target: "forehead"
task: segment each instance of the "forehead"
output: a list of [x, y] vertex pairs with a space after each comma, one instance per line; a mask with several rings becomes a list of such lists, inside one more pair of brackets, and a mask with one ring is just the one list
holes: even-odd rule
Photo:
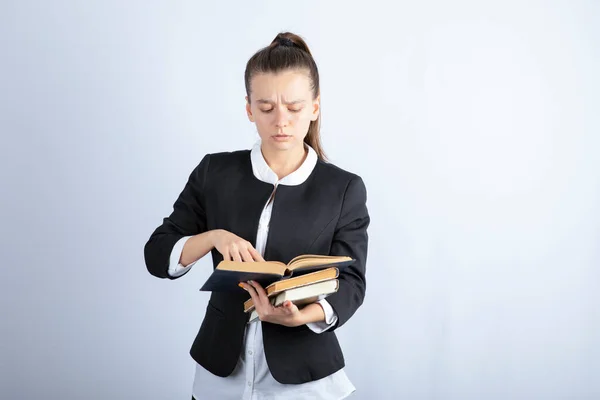
[[274, 101], [286, 101], [302, 99], [307, 99], [311, 97], [311, 83], [307, 73], [303, 71], [289, 70], [276, 73], [262, 73], [254, 75], [251, 81], [251, 99], [266, 99]]

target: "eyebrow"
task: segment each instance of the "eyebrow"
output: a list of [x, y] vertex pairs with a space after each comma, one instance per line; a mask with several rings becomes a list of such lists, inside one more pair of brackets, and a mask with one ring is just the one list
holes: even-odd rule
[[[293, 100], [295, 101], [284, 102], [286, 101], [282, 102], [287, 105], [292, 105], [304, 103], [306, 102], [303, 100]], [[257, 103], [262, 104], [271, 104], [275, 103], [271, 100], [265, 99], [259, 99], [258, 98]]]

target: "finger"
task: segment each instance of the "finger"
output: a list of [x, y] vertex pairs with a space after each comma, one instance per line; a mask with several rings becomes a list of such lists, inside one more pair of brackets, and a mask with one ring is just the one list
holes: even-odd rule
[[292, 314], [298, 310], [298, 308], [293, 302], [288, 300], [289, 301], [284, 302], [284, 306], [287, 313]]
[[231, 258], [230, 254], [229, 249], [225, 249], [225, 251], [223, 253], [223, 257], [224, 261], [230, 261], [231, 259]]
[[255, 290], [253, 290], [251, 286], [246, 284], [243, 284], [245, 288], [245, 289], [249, 294], [251, 298], [253, 303], [254, 309], [259, 315], [259, 316], [263, 314], [263, 308], [258, 295], [257, 295]]
[[279, 307], [280, 308], [287, 311], [289, 310], [293, 310], [295, 306], [295, 305], [292, 301], [288, 300], [284, 301]]
[[267, 296], [266, 292], [263, 288], [258, 282], [254, 281], [249, 281], [248, 283], [253, 287], [260, 296], [265, 298], [266, 300]]
[[266, 292], [258, 282], [252, 281], [248, 281], [249, 285], [254, 292], [256, 293], [257, 301], [262, 310], [271, 312], [274, 307], [272, 306], [271, 302], [266, 293]]
[[253, 300], [254, 305], [256, 306], [259, 299], [259, 297], [256, 291], [252, 286], [245, 282], [240, 282], [238, 285], [244, 289], [249, 293]]
[[254, 262], [254, 260], [251, 255], [247, 248], [243, 248], [240, 250], [241, 256], [244, 262]]
[[240, 254], [239, 251], [235, 245], [232, 245], [230, 249], [230, 253], [232, 257], [233, 261], [242, 262], [242, 259]]
[[261, 255], [255, 248], [251, 247], [249, 249], [250, 254], [251, 254], [255, 261], [259, 262], [263, 262], [265, 261], [263, 257]]
[[290, 311], [292, 304], [292, 302], [288, 300], [286, 300], [283, 304], [282, 302], [281, 308], [285, 310], [286, 311]]

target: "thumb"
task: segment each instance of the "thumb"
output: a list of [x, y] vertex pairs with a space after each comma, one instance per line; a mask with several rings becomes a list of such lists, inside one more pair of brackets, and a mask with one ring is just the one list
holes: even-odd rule
[[288, 300], [288, 305], [287, 303], [286, 309], [289, 313], [293, 313], [297, 310], [298, 310], [297, 306], [291, 301]]

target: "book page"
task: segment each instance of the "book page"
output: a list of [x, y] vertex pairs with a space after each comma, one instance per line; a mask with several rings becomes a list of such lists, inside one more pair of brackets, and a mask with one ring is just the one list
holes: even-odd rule
[[221, 261], [217, 268], [221, 270], [262, 273], [271, 274], [277, 274], [283, 276], [285, 275], [287, 270], [288, 270], [287, 266], [283, 263], [275, 261], [255, 262]]
[[312, 255], [302, 255], [295, 258], [288, 263], [290, 269], [293, 270], [316, 266], [345, 262], [353, 260], [352, 258], [344, 256], [334, 256]]
[[275, 282], [266, 287], [266, 291], [268, 296], [269, 296], [288, 289], [299, 287], [334, 278], [337, 278], [339, 274], [339, 269], [332, 267], [303, 275]]

